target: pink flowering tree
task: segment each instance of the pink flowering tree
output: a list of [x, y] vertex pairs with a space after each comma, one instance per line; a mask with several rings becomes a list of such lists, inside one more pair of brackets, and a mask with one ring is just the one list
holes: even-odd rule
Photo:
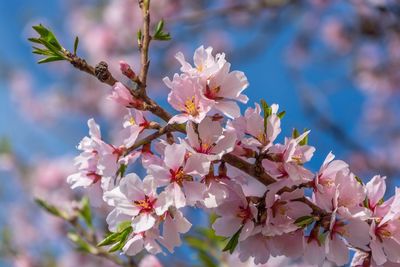
[[[386, 188], [385, 177], [376, 175], [366, 184], [352, 172], [348, 164], [329, 153], [318, 172], [311, 171], [307, 166], [316, 149], [308, 143], [310, 131], [300, 132], [296, 129], [279, 143], [281, 124], [286, 112], [279, 110], [279, 104], [268, 104], [264, 100], [250, 105], [243, 114], [240, 105], [249, 103], [245, 91], [249, 84], [245, 74], [231, 66], [224, 53], [214, 53], [212, 47], [201, 46], [194, 51], [193, 60], [181, 53], [174, 55], [181, 66], [178, 73], [162, 80], [170, 90], [167, 97], [170, 107], [162, 106], [150, 97], [151, 91], [149, 84], [150, 44], [172, 39], [162, 19], [151, 24], [152, 10], [150, 0], [140, 0], [139, 5], [141, 12], [141, 25], [136, 33], [140, 64], [136, 68], [121, 60], [119, 68], [125, 79], [117, 80], [106, 62], [102, 61], [94, 66], [78, 55], [80, 41], [76, 37], [72, 51], [63, 47], [52, 32], [42, 24], [33, 27], [38, 36], [29, 39], [34, 45], [33, 52], [42, 56], [39, 63], [64, 61], [111, 87], [108, 99], [121, 106], [122, 114], [113, 141], [104, 137], [95, 119], [88, 119], [88, 136], [83, 137], [77, 147], [80, 153], [71, 164], [77, 169], [66, 179], [72, 190], [78, 190], [85, 196], [74, 209], [68, 210], [47, 199], [37, 199], [37, 203], [53, 215], [69, 223], [70, 227], [68, 238], [84, 253], [108, 260], [118, 266], [162, 266], [155, 256], [173, 252], [185, 242], [198, 251], [199, 259], [205, 265], [249, 266], [271, 264], [290, 265], [285, 260], [301, 260], [305, 266], [318, 265], [328, 262], [341, 266], [349, 263], [353, 266], [396, 266], [400, 264], [400, 192], [397, 188], [393, 197], [384, 198]], [[210, 226], [199, 230], [200, 236], [190, 229], [200, 226], [186, 216], [189, 207], [210, 215]], [[105, 211], [108, 215], [104, 218], [96, 218], [96, 211]], [[209, 246], [202, 246], [202, 242], [208, 242]]]

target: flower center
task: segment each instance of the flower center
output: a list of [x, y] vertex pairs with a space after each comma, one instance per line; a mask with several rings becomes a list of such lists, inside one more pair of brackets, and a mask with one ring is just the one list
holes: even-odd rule
[[99, 181], [101, 180], [101, 175], [97, 174], [94, 172], [90, 172], [86, 174], [87, 176], [93, 179], [93, 184], [95, 184]]
[[262, 144], [266, 144], [267, 142], [267, 138], [265, 133], [264, 132], [260, 132], [262, 133], [258, 134], [258, 136], [256, 137], [258, 141], [262, 143]]
[[150, 197], [146, 195], [144, 199], [142, 200], [133, 201], [135, 206], [140, 208], [140, 212], [138, 213], [145, 213], [152, 212], [154, 207], [154, 203], [156, 202], [156, 199], [150, 198]]
[[216, 99], [218, 98], [218, 94], [221, 88], [220, 87], [220, 86], [214, 88], [210, 88], [209, 85], [206, 85], [206, 90], [204, 95], [208, 98], [211, 99]]
[[183, 171], [183, 169], [181, 166], [179, 169], [175, 170], [170, 169], [171, 179], [171, 183], [175, 182], [181, 186], [184, 180], [190, 180], [190, 176], [186, 175]]
[[247, 208], [239, 207], [239, 210], [236, 215], [238, 215], [236, 216], [243, 220], [243, 222], [247, 220], [252, 218], [252, 214], [249, 206], [245, 207]]
[[284, 216], [286, 214], [287, 210], [286, 203], [288, 202], [284, 201], [276, 201], [272, 206], [271, 208], [273, 216], [273, 217], [277, 217], [275, 216], [278, 215]]
[[382, 243], [383, 238], [390, 238], [392, 236], [391, 232], [387, 228], [387, 224], [383, 224], [382, 226], [376, 228], [375, 233], [376, 235], [380, 240]]
[[200, 147], [199, 147], [195, 150], [200, 153], [207, 154], [210, 152], [213, 146], [207, 143], [201, 143]]
[[185, 102], [184, 107], [185, 105], [185, 112], [190, 115], [194, 116], [194, 117], [199, 115], [199, 113], [197, 107], [195, 103], [195, 97], [193, 96], [192, 98], [188, 98]]

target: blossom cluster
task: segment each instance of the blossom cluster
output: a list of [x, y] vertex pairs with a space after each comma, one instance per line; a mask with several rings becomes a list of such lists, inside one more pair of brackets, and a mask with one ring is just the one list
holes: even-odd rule
[[[230, 239], [225, 250], [236, 251], [241, 261], [251, 260], [256, 264], [265, 264], [270, 257], [283, 255], [294, 259], [301, 258], [310, 265], [318, 265], [327, 260], [342, 266], [349, 262], [349, 250], [356, 250], [351, 266], [387, 266], [400, 263], [400, 190], [396, 189], [395, 195], [387, 200], [383, 198], [386, 190], [385, 177], [375, 176], [366, 184], [350, 171], [348, 164], [335, 158], [331, 152], [315, 174], [304, 165], [312, 159], [315, 148], [308, 144], [309, 130], [301, 134], [296, 131], [279, 143], [277, 139], [281, 131], [281, 122], [284, 112], [280, 112], [277, 104], [268, 105], [265, 101], [248, 108], [242, 115], [238, 103], [248, 103], [248, 97], [242, 93], [249, 86], [244, 72], [233, 71], [224, 54], [213, 55], [212, 48], [199, 47], [194, 53], [193, 64], [189, 63], [181, 52], [175, 56], [181, 65], [180, 73], [163, 80], [169, 89], [168, 102], [178, 113], [167, 122], [172, 129], [180, 129], [187, 135], [170, 135], [165, 138], [158, 138], [146, 143], [140, 142], [152, 129], [148, 116], [143, 111], [133, 108], [134, 99], [129, 89], [119, 82], [115, 85], [111, 98], [124, 106], [129, 107], [117, 139], [111, 145], [102, 139], [99, 126], [93, 119], [89, 120], [89, 136], [82, 139], [78, 147], [82, 152], [75, 160], [79, 170], [67, 178], [72, 187], [83, 187], [96, 192], [94, 203], [101, 204], [101, 199], [112, 208], [107, 218], [109, 230], [116, 234], [122, 231], [126, 235], [120, 248], [126, 255], [135, 255], [144, 250], [152, 254], [162, 253], [165, 249], [171, 252], [181, 244], [181, 234], [187, 233], [192, 225], [184, 215], [184, 207], [195, 207], [218, 216], [212, 226], [216, 234]], [[146, 174], [141, 178], [127, 167], [140, 160]]]

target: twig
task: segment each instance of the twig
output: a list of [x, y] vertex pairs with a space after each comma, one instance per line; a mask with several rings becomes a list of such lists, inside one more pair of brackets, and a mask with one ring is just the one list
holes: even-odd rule
[[149, 52], [149, 47], [151, 39], [150, 32], [150, 10], [149, 12], [150, 4], [150, 0], [139, 0], [139, 4], [142, 11], [143, 21], [142, 34], [143, 36], [140, 48], [141, 54], [141, 69], [139, 77], [140, 81], [139, 88], [139, 96], [146, 96], [147, 76], [150, 63], [148, 54]]
[[158, 130], [158, 131], [138, 141], [126, 150], [125, 154], [129, 154], [130, 153], [141, 146], [151, 143], [154, 140], [158, 138], [167, 133], [174, 131], [174, 128], [171, 126], [173, 125], [166, 125]]

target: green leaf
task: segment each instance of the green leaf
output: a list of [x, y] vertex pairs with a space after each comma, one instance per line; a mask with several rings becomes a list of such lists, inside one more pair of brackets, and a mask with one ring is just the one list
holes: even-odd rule
[[76, 55], [79, 42], [79, 38], [77, 35], [74, 42], [74, 48], [73, 52], [74, 50], [74, 55]]
[[97, 254], [98, 252], [95, 248], [90, 245], [84, 240], [76, 233], [72, 232], [68, 232], [67, 236], [72, 242], [76, 244], [77, 248], [78, 249], [85, 252], [92, 254]]
[[97, 244], [98, 247], [105, 246], [113, 244], [117, 242], [119, 237], [121, 233], [117, 232], [113, 233], [111, 233], [105, 238]]
[[33, 50], [32, 52], [36, 54], [43, 55], [52, 56], [54, 55], [52, 51], [47, 50], [36, 47], [33, 46], [33, 48], [32, 46]]
[[354, 176], [357, 182], [358, 182], [362, 185], [364, 185], [363, 181], [362, 180], [359, 176], [355, 175], [357, 176]]
[[278, 113], [277, 116], [281, 119], [285, 116], [286, 112], [287, 111], [282, 111]]
[[123, 164], [121, 164], [116, 174], [118, 176], [123, 177], [125, 174], [127, 167], [127, 165]]
[[235, 249], [238, 244], [239, 237], [243, 226], [232, 236], [232, 237], [227, 244], [223, 249], [224, 253], [225, 251], [229, 251], [231, 255], [233, 253]]
[[109, 234], [107, 237], [97, 244], [97, 246], [101, 246], [114, 245], [110, 248], [109, 252], [114, 252], [119, 250], [122, 249], [126, 242], [129, 235], [132, 231], [133, 230], [129, 223], [129, 226], [125, 227], [126, 228], [121, 229], [121, 224], [118, 228], [117, 232]]
[[299, 227], [303, 228], [306, 227], [314, 222], [314, 218], [313, 216], [305, 215], [307, 216], [298, 217], [300, 218], [296, 219], [294, 223]]
[[206, 242], [203, 241], [205, 240], [200, 240], [199, 238], [192, 236], [186, 236], [185, 238], [186, 244], [195, 249], [199, 251], [203, 251], [207, 252], [209, 249], [209, 247]]
[[[308, 144], [309, 135], [307, 134], [299, 143], [300, 146], [303, 146]], [[307, 132], [309, 130], [305, 128], [303, 131], [303, 133]]]
[[37, 198], [36, 197], [35, 201], [38, 205], [49, 213], [57, 217], [63, 218], [64, 219], [68, 219], [68, 215], [63, 211], [52, 205], [41, 199]]
[[162, 32], [164, 26], [164, 22], [162, 18], [157, 24], [155, 32], [157, 33], [155, 34]]
[[110, 248], [109, 251], [109, 252], [113, 253], [112, 252], [118, 251], [122, 249], [126, 243], [129, 235], [132, 231], [132, 227], [129, 227], [122, 231], [120, 236], [119, 238], [119, 242], [115, 245]]
[[161, 20], [157, 23], [155, 31], [153, 38], [155, 40], [166, 41], [171, 39], [171, 37], [169, 33], [168, 32], [164, 32], [164, 22], [165, 21]]
[[40, 39], [44, 40], [47, 43], [51, 44], [51, 45], [59, 50], [62, 50], [62, 46], [61, 46], [53, 33], [48, 29], [41, 24], [35, 26], [33, 26], [33, 29], [40, 35]]
[[138, 30], [137, 35], [137, 40], [139, 47], [141, 45], [142, 39], [142, 34], [141, 30]]
[[124, 231], [126, 228], [131, 227], [131, 221], [124, 221], [120, 223], [117, 227], [117, 231], [120, 232]]
[[201, 261], [203, 265], [201, 266], [212, 267], [218, 267], [218, 265], [217, 260], [208, 253], [203, 251], [199, 251], [198, 253], [198, 257], [200, 261]]
[[47, 28], [40, 24], [40, 25], [33, 26], [33, 29], [39, 34], [39, 38], [28, 38], [29, 41], [33, 43], [42, 45], [45, 48], [33, 47], [33, 53], [47, 56], [49, 56], [38, 61], [39, 64], [57, 61], [62, 60], [67, 60], [67, 56], [65, 54], [65, 50], [60, 44], [53, 33]]
[[299, 131], [295, 128], [294, 128], [292, 132], [292, 138], [295, 139], [299, 137], [300, 135]]
[[42, 59], [37, 62], [40, 64], [47, 63], [57, 61], [65, 60], [65, 58], [58, 56], [49, 56], [49, 57]]
[[81, 201], [81, 208], [79, 212], [79, 215], [83, 218], [87, 225], [88, 226], [91, 228], [93, 227], [92, 222], [92, 216], [90, 207], [90, 203], [88, 197], [83, 197]]

